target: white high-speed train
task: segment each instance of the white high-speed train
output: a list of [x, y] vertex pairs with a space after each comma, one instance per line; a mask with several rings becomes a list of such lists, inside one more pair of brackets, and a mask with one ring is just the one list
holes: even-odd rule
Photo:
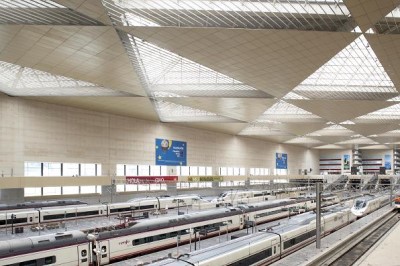
[[354, 204], [351, 210], [357, 217], [361, 217], [366, 215], [389, 203], [390, 199], [390, 195], [381, 195], [377, 196], [367, 195], [366, 196], [359, 198], [354, 201]]
[[70, 220], [88, 218], [93, 217], [115, 215], [127, 213], [149, 211], [170, 208], [175, 208], [185, 206], [189, 206], [193, 204], [193, 202], [204, 201], [199, 195], [180, 195], [176, 196], [155, 198], [150, 198], [134, 199], [128, 202], [108, 204], [96, 205], [84, 205], [53, 208], [31, 209], [6, 211], [0, 212], [0, 227], [19, 226], [34, 225], [40, 223], [46, 223]]
[[289, 210], [309, 206], [315, 206], [311, 199], [287, 199], [289, 200], [271, 201], [240, 208], [222, 208], [190, 214], [139, 221], [130, 227], [109, 231], [104, 231], [87, 235], [80, 231], [76, 231], [4, 241], [0, 241], [0, 265], [60, 265], [104, 265], [110, 262], [176, 245], [178, 235], [181, 242], [186, 243], [195, 238], [197, 233], [209, 236], [217, 235], [229, 231], [245, 228], [247, 221], [255, 221], [259, 223], [289, 215]]
[[[316, 237], [316, 219], [315, 214], [310, 212], [293, 217], [287, 224], [283, 224], [273, 228], [273, 229], [241, 237], [231, 241], [222, 243], [183, 255], [175, 259], [168, 259], [157, 262], [150, 265], [157, 266], [181, 266], [194, 265], [198, 266], [225, 265], [266, 265], [278, 260], [282, 257], [299, 249], [314, 241]], [[336, 208], [322, 214], [321, 225], [322, 230], [321, 235], [324, 236], [356, 220], [356, 216], [347, 208]]]

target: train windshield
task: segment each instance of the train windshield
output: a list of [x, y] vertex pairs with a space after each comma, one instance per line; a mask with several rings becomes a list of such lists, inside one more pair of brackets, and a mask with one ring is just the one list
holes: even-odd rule
[[355, 203], [355, 208], [362, 208], [366, 206], [366, 202], [363, 200], [357, 200]]
[[227, 194], [226, 193], [222, 193], [218, 196], [221, 198], [225, 197]]

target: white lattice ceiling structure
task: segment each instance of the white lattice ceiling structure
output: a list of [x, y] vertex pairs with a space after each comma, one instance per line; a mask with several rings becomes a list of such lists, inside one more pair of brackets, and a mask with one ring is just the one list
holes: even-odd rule
[[400, 144], [400, 0], [180, 0], [5, 0], [0, 2], [0, 91], [5, 95], [175, 124], [318, 149], [344, 149], [356, 145], [370, 149], [388, 147]]

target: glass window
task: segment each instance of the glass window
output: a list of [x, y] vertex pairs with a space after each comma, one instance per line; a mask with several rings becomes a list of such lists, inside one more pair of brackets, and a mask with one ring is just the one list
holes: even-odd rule
[[49, 163], [45, 162], [44, 164], [43, 162], [43, 176], [61, 176], [61, 163]]
[[223, 176], [227, 175], [227, 168], [225, 167], [220, 167], [220, 175]]
[[199, 186], [199, 182], [194, 182], [190, 183], [190, 188], [198, 188]]
[[97, 188], [96, 189], [98, 194], [102, 194], [102, 187], [103, 186], [99, 185], [95, 187]]
[[97, 174], [97, 176], [101, 176], [102, 174], [102, 165], [100, 164], [96, 164], [97, 170], [96, 176]]
[[213, 175], [212, 171], [212, 167], [207, 167], [206, 175], [209, 176]]
[[206, 176], [206, 167], [201, 167], [203, 166], [199, 167], [198, 168], [198, 175], [201, 176]]
[[250, 175], [255, 175], [255, 168], [250, 168]]
[[123, 184], [117, 184], [116, 187], [116, 192], [124, 192], [125, 190], [125, 185]]
[[180, 167], [181, 169], [181, 174], [179, 175], [184, 176], [189, 176], [189, 166], [182, 166]]
[[52, 195], [61, 195], [61, 187], [43, 187], [43, 196]]
[[212, 182], [200, 182], [199, 185], [200, 188], [212, 187]]
[[62, 194], [64, 195], [68, 195], [79, 194], [79, 186], [64, 186], [62, 189]]
[[80, 189], [80, 193], [83, 194], [95, 194], [96, 192], [96, 186], [81, 186]]
[[160, 184], [159, 183], [157, 184], [150, 184], [150, 190], [160, 190]]
[[233, 168], [231, 167], [227, 167], [227, 174], [228, 176], [232, 176], [234, 173], [233, 172]]
[[96, 176], [96, 165], [94, 164], [81, 164], [81, 176]]
[[160, 166], [154, 165], [150, 165], [150, 175], [153, 176], [160, 176], [161, 174], [161, 170]]
[[180, 189], [185, 189], [189, 188], [189, 183], [187, 182], [178, 182], [177, 184], [177, 188]]
[[162, 183], [160, 189], [163, 190], [167, 190], [167, 184]]
[[136, 184], [128, 184], [124, 186], [127, 188], [125, 188], [127, 192], [136, 191], [138, 190], [138, 188]]
[[168, 174], [167, 166], [161, 166], [161, 176], [167, 176]]
[[274, 175], [287, 175], [287, 169], [274, 169]]
[[123, 164], [117, 164], [116, 167], [116, 176], [125, 176], [125, 165]]
[[77, 163], [63, 163], [63, 176], [75, 176], [79, 175], [79, 164]]
[[138, 165], [138, 176], [149, 176], [150, 172], [149, 173], [150, 168], [149, 165]]
[[27, 187], [29, 188], [24, 188], [24, 195], [25, 197], [38, 196], [42, 196], [42, 191], [41, 187]]
[[233, 175], [237, 176], [241, 173], [240, 172], [239, 168], [235, 168], [237, 167], [233, 168]]
[[138, 168], [137, 170], [138, 166], [136, 165], [126, 165], [126, 176], [138, 176]]
[[42, 176], [42, 169], [41, 171], [42, 164], [39, 162], [25, 162], [24, 165], [24, 176]]
[[243, 176], [246, 175], [246, 168], [240, 168], [239, 171], [239, 175]]
[[198, 174], [198, 167], [196, 166], [190, 166], [190, 175], [193, 176], [197, 176]]
[[140, 184], [136, 185], [138, 186], [138, 191], [148, 191], [149, 189], [149, 184]]

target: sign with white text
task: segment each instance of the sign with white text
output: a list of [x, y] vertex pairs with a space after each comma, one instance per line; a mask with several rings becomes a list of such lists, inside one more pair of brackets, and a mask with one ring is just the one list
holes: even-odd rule
[[165, 139], [156, 139], [155, 147], [156, 151], [156, 165], [180, 166], [187, 166], [187, 143], [182, 141], [171, 140]]
[[178, 180], [178, 176], [126, 176], [126, 184], [149, 184], [160, 183], [173, 182], [177, 182]]

